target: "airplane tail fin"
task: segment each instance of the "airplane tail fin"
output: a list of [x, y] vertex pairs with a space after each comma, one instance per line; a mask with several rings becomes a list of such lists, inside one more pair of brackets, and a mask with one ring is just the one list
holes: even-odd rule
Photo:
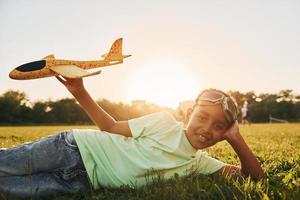
[[122, 38], [120, 38], [116, 40], [111, 47], [109, 53], [102, 55], [102, 56], [105, 60], [111, 62], [109, 61], [123, 62], [123, 59], [128, 57], [132, 55], [122, 55]]

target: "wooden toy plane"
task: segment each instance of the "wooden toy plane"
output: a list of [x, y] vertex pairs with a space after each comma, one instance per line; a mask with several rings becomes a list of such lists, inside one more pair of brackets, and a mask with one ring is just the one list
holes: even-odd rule
[[123, 63], [123, 59], [128, 57], [132, 55], [122, 55], [122, 38], [118, 38], [113, 44], [110, 49], [109, 53], [102, 55], [103, 60], [89, 61], [75, 61], [71, 60], [55, 59], [54, 55], [52, 54], [45, 57], [41, 60], [28, 63], [22, 65], [16, 68], [10, 72], [9, 77], [13, 79], [21, 80], [43, 78], [57, 75], [61, 75], [68, 78], [80, 78], [100, 74], [101, 70], [94, 72], [90, 72], [85, 70], [95, 68], [108, 66]]

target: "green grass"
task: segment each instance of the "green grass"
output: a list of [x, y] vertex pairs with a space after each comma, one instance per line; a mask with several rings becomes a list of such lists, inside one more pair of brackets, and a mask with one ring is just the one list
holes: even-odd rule
[[[96, 191], [91, 191], [74, 195], [57, 197], [56, 199], [149, 199], [300, 199], [300, 124], [254, 124], [250, 126], [246, 125], [241, 127], [241, 133], [261, 163], [266, 175], [263, 179], [257, 182], [247, 179], [237, 179], [226, 177], [213, 178], [208, 176], [194, 174], [184, 177], [175, 177], [170, 180], [165, 180], [158, 177], [142, 188], [134, 189], [125, 186], [117, 189], [107, 188], [102, 188]], [[0, 147], [11, 147], [29, 141], [36, 140], [43, 136], [55, 133], [56, 131], [77, 128], [97, 128], [93, 126], [36, 126], [32, 127], [0, 127]], [[226, 142], [222, 142], [206, 150], [210, 155], [230, 164], [239, 164], [238, 158], [230, 146]]]

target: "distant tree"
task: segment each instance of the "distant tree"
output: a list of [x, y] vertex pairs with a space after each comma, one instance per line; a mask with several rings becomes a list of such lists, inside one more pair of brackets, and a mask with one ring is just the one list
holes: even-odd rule
[[50, 123], [50, 122], [47, 111], [48, 107], [50, 109], [48, 105], [50, 104], [47, 102], [42, 102], [40, 101], [35, 103], [34, 104], [32, 108], [32, 117], [34, 122], [37, 123]]
[[91, 122], [88, 117], [84, 112], [81, 107], [77, 104], [75, 99], [66, 98], [53, 102], [49, 102], [49, 106], [50, 110], [47, 115], [50, 122], [55, 123], [65, 123], [69, 124], [84, 123], [91, 123]]
[[28, 101], [24, 92], [14, 91], [15, 90], [10, 90], [1, 95], [0, 98], [0, 123], [21, 123], [30, 120], [25, 118], [29, 116], [26, 112], [30, 112], [30, 108], [27, 107], [26, 104]]
[[293, 95], [292, 90], [283, 90], [276, 94], [269, 94], [267, 93], [261, 94], [257, 97], [262, 101], [256, 102], [257, 101], [252, 102], [249, 106], [249, 110], [251, 111], [254, 123], [255, 122], [267, 122], [270, 114], [273, 117], [290, 121], [299, 121], [300, 119], [300, 107], [296, 97]]
[[138, 108], [133, 107], [120, 102], [118, 103], [113, 103], [106, 99], [102, 99], [96, 102], [115, 119], [118, 120], [126, 120], [138, 117], [155, 112], [161, 111], [163, 110], [167, 110], [172, 113], [176, 112], [173, 109], [163, 108], [157, 105], [149, 103], [147, 103]]
[[286, 101], [292, 101], [294, 99], [293, 90], [287, 89], [285, 90], [281, 90], [278, 95], [281, 99], [281, 100]]

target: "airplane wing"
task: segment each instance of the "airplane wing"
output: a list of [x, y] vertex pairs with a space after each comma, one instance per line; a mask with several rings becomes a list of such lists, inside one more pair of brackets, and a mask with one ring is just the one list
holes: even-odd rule
[[101, 70], [94, 72], [89, 72], [84, 70], [80, 68], [75, 65], [57, 65], [59, 66], [54, 66], [50, 68], [53, 71], [65, 77], [70, 78], [81, 78], [89, 76], [96, 75], [101, 73]]

